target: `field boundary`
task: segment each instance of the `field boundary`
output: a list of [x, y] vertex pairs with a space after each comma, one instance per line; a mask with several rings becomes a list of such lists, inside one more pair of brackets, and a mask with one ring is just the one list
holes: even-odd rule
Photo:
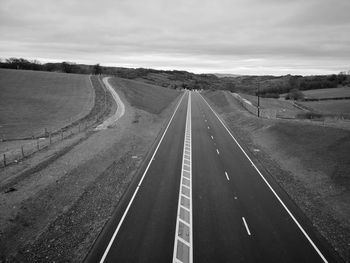
[[95, 92], [94, 105], [87, 115], [60, 129], [52, 132], [45, 130], [44, 134], [20, 139], [2, 140], [5, 141], [15, 141], [26, 140], [31, 142], [24, 143], [21, 147], [12, 149], [1, 154], [0, 161], [0, 167], [3, 168], [9, 165], [18, 163], [30, 157], [37, 152], [46, 149], [51, 146], [51, 145], [72, 137], [77, 134], [88, 131], [102, 121], [105, 117], [109, 115], [114, 100], [112, 99], [110, 94], [100, 79], [100, 76], [90, 75], [89, 77], [91, 85]]

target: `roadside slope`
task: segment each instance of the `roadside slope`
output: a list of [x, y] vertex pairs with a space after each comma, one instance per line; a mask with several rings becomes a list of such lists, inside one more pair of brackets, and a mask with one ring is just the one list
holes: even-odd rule
[[[119, 95], [125, 106], [125, 113], [118, 121], [116, 125], [104, 130], [91, 132], [88, 138], [44, 168], [29, 175], [14, 185], [16, 191], [0, 193], [0, 208], [2, 212], [0, 218], [1, 233], [0, 246], [0, 259], [24, 262], [47, 261], [82, 261], [92, 244], [111, 215], [123, 194], [129, 185], [160, 131], [172, 112], [180, 92], [176, 93], [172, 101], [166, 99], [168, 107], [162, 108], [153, 108], [159, 113], [155, 114], [139, 109], [140, 105], [131, 106], [122, 89], [114, 83], [113, 87]], [[148, 88], [142, 92], [148, 93]], [[162, 101], [161, 97], [155, 99]]]
[[293, 122], [281, 120], [260, 119], [246, 112], [234, 99], [228, 92], [217, 91], [204, 93], [205, 95], [222, 116], [231, 129], [249, 149], [251, 153], [258, 161], [278, 182], [305, 213], [313, 224], [343, 258], [345, 258], [350, 240], [350, 179], [349, 175], [350, 167], [350, 134], [349, 130], [326, 127], [322, 127], [301, 122]]

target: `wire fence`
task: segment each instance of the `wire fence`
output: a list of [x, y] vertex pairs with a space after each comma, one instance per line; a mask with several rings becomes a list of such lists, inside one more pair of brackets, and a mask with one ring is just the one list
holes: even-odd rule
[[[60, 130], [52, 131], [52, 132], [45, 128], [43, 133], [36, 137], [28, 138], [24, 140], [18, 140], [23, 141], [22, 145], [1, 153], [0, 162], [0, 167], [3, 168], [12, 164], [18, 163], [31, 156], [37, 152], [46, 149], [51, 145], [62, 141], [82, 132], [85, 132], [97, 126], [109, 112], [113, 99], [111, 98], [99, 76], [90, 76], [91, 84], [95, 91], [95, 104], [89, 115]], [[18, 141], [12, 141], [17, 144], [18, 144]]]
[[47, 149], [51, 145], [64, 140], [70, 138], [75, 135], [88, 130], [95, 126], [99, 122], [99, 118], [97, 116], [95, 119], [89, 120], [67, 129], [62, 129], [59, 131], [54, 133], [48, 132], [46, 128], [46, 133], [44, 136], [31, 140], [27, 140], [18, 148], [12, 149], [2, 153], [1, 156], [1, 162], [0, 167], [5, 167], [9, 165], [14, 163], [18, 163], [29, 157], [35, 153], [42, 150]]

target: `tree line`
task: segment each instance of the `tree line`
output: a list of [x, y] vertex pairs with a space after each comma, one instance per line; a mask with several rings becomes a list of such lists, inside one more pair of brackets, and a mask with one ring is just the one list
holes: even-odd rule
[[[214, 90], [227, 90], [233, 92], [241, 92], [264, 97], [278, 98], [281, 94], [293, 92], [291, 98], [297, 94], [304, 90], [316, 89], [335, 88], [339, 86], [350, 86], [350, 72], [340, 72], [339, 74], [312, 76], [286, 75], [284, 76], [246, 76], [226, 77], [220, 78], [213, 74], [195, 74], [190, 72], [177, 70], [160, 70], [143, 68], [106, 67], [98, 64], [92, 65], [78, 64], [73, 62], [47, 63], [42, 63], [37, 60], [29, 60], [22, 58], [8, 58], [0, 61], [0, 68], [5, 68], [27, 70], [32, 70], [84, 74], [102, 74], [115, 76], [130, 79], [143, 79], [150, 83], [161, 86], [170, 88], [174, 88]], [[164, 77], [155, 77], [157, 74]]]
[[5, 59], [0, 61], [0, 68], [16, 69], [23, 70], [45, 71], [52, 72], [74, 73], [77, 74], [102, 74], [102, 67], [98, 64], [93, 65], [89, 65], [77, 64], [73, 62], [66, 62], [66, 61], [58, 63], [42, 63], [37, 60], [29, 60], [22, 58], [12, 58]]

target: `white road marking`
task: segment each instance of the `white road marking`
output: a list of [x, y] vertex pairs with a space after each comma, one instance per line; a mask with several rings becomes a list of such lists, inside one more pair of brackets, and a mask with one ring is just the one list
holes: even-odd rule
[[243, 221], [248, 234], [249, 235], [251, 235], [251, 233], [249, 229], [248, 225], [244, 217], [242, 217], [242, 219]]
[[230, 180], [227, 172], [225, 170], [225, 174], [228, 181]]
[[287, 207], [265, 178], [244, 150], [221, 119], [213, 109], [202, 95], [198, 93], [208, 106], [221, 123], [232, 138], [239, 147], [240, 149], [251, 163], [252, 165], [266, 184], [283, 207], [298, 227], [321, 258], [324, 262], [328, 262], [327, 260], [309, 236], [301, 225]]
[[176, 112], [177, 112], [178, 108], [182, 101], [184, 96], [187, 93], [184, 93], [181, 98], [176, 107], [173, 114], [170, 119], [162, 136], [151, 158], [150, 157], [150, 161], [147, 166], [133, 195], [130, 201], [129, 202], [127, 207], [120, 221], [119, 222], [117, 227], [113, 234], [113, 235], [100, 261], [100, 263], [104, 262], [110, 249], [121, 226], [129, 210], [141, 185], [150, 166], [154, 157], [155, 156], [162, 141], [174, 117]]
[[207, 120], [205, 118], [205, 122], [207, 122]]
[[218, 149], [216, 149], [217, 154], [219, 155], [220, 154]]
[[210, 129], [209, 125], [207, 128]]
[[211, 138], [212, 139], [214, 139], [212, 135]]
[[175, 235], [173, 255], [173, 263], [182, 263], [186, 262], [193, 263], [193, 255], [192, 212], [192, 167], [191, 162], [192, 158], [191, 141], [191, 91], [189, 94], [187, 112], [186, 119], [184, 147], [181, 175], [181, 179], [179, 193]]

